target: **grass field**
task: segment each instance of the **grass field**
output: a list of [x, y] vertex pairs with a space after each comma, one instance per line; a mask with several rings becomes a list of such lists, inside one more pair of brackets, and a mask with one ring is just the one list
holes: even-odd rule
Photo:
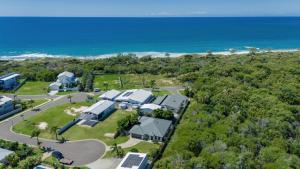
[[65, 133], [64, 134], [65, 137], [71, 140], [90, 139], [98, 139], [104, 142], [108, 145], [111, 145], [115, 143], [119, 144], [120, 143], [126, 142], [129, 138], [126, 136], [120, 136], [116, 139], [115, 139], [105, 136], [105, 134], [114, 133], [116, 132], [117, 128], [117, 121], [120, 119], [134, 112], [130, 112], [119, 110], [117, 110], [117, 111], [110, 115], [109, 117], [92, 128], [85, 127], [79, 126], [75, 126], [73, 127]]
[[[108, 89], [123, 89], [144, 88], [149, 88], [151, 80], [155, 80], [156, 81], [156, 85], [157, 87], [170, 86], [174, 86], [179, 85], [179, 83], [176, 79], [172, 78], [167, 78], [162, 75], [153, 75], [145, 74], [141, 75], [131, 74], [122, 74], [120, 75], [116, 74], [113, 74], [109, 75], [99, 75], [95, 77], [94, 82], [94, 87], [97, 88], [104, 90], [107, 88], [104, 84], [105, 82], [108, 83]], [[120, 76], [123, 82], [123, 88], [121, 88], [121, 87], [119, 79]]]
[[15, 94], [20, 95], [34, 95], [45, 94], [47, 93], [47, 89], [50, 83], [51, 82], [34, 81], [27, 81], [24, 85], [15, 92]]
[[[48, 128], [46, 130], [42, 130], [40, 137], [45, 138], [51, 139], [55, 139], [55, 135], [50, 132], [51, 127], [55, 126], [62, 127], [66, 124], [74, 119], [76, 117], [71, 116], [64, 112], [64, 110], [74, 107], [87, 106], [91, 103], [76, 103], [74, 104], [67, 104], [48, 109], [44, 112], [38, 114], [20, 123], [13, 127], [13, 130], [16, 132], [28, 135], [30, 135], [33, 130], [36, 129], [37, 125], [42, 122], [46, 122], [48, 124]], [[117, 126], [117, 121], [123, 117], [131, 113], [133, 113], [119, 110], [109, 116], [109, 117], [92, 128], [79, 126], [77, 125], [73, 127], [66, 132], [62, 136], [69, 140], [97, 139], [98, 139], [104, 142], [108, 145], [112, 145], [114, 143], [122, 143], [127, 141], [129, 137], [119, 137], [115, 139], [105, 136], [105, 134], [112, 133], [116, 132]]]
[[31, 106], [28, 102], [30, 101], [28, 100], [22, 100], [23, 103], [24, 101], [27, 105], [28, 106], [27, 109], [32, 107], [30, 107], [30, 106], [34, 107], [46, 102], [47, 101], [49, 100], [45, 99], [40, 99], [38, 100], [34, 100], [33, 104]]
[[[144, 141], [142, 142], [141, 142], [136, 145], [129, 148], [125, 148], [123, 149], [126, 155], [126, 153], [132, 151], [134, 149], [138, 150], [138, 152], [150, 154], [152, 150], [153, 151], [159, 149], [159, 144], [152, 143]], [[113, 151], [109, 151], [105, 154], [104, 158], [110, 158], [114, 156], [112, 152]]]

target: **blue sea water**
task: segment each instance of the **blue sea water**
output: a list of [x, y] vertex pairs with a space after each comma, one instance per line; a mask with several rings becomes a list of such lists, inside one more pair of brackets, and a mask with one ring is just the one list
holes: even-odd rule
[[300, 17], [252, 17], [241, 18], [237, 17], [233, 18], [77, 18], [25, 17], [0, 17], [0, 56], [12, 57], [24, 54], [38, 54], [76, 56], [97, 56], [105, 54], [128, 52], [157, 52], [180, 53], [200, 53], [210, 51], [220, 52], [227, 51], [232, 48], [239, 50], [246, 50], [246, 46], [259, 48], [284, 49], [300, 49]]

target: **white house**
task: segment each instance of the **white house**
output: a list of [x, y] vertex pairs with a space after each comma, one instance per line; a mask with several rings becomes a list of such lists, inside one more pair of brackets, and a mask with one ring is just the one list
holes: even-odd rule
[[138, 153], [128, 152], [124, 158], [122, 160], [116, 169], [146, 169], [148, 165], [148, 159], [147, 154], [143, 153]]
[[123, 102], [127, 102], [131, 104], [141, 105], [150, 102], [150, 101], [152, 98], [153, 97], [152, 92], [141, 89], [131, 89], [133, 90], [128, 90], [124, 92], [115, 99], [117, 101]]
[[57, 81], [52, 83], [49, 85], [49, 89], [53, 91], [57, 91], [62, 89], [63, 90], [71, 90], [71, 89], [76, 87], [78, 80], [75, 76], [74, 73], [68, 72], [67, 71], [60, 73], [57, 77]]
[[[83, 112], [85, 115], [89, 115], [90, 118], [94, 120], [102, 120], [104, 118], [108, 117], [115, 109], [115, 102], [114, 102], [107, 100], [101, 100], [85, 110]], [[85, 116], [87, 117], [89, 116]]]
[[111, 90], [106, 92], [100, 96], [99, 97], [100, 99], [105, 100], [111, 100], [112, 101], [116, 99], [121, 93], [120, 91], [116, 90]]
[[143, 113], [152, 113], [154, 110], [161, 109], [161, 106], [154, 104], [145, 104], [140, 107], [140, 111]]
[[0, 96], [0, 116], [10, 112], [14, 110], [14, 106], [13, 101], [11, 98], [4, 96]]

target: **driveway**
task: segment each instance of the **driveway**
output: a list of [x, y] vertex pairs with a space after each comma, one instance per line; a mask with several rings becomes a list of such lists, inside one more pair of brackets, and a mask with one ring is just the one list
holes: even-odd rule
[[[106, 146], [102, 143], [96, 140], [71, 141], [61, 144], [57, 142], [52, 140], [40, 139], [42, 143], [41, 146], [49, 147], [52, 149], [61, 151], [65, 157], [69, 159], [74, 160], [74, 166], [80, 166], [91, 163], [99, 159], [105, 152]], [[6, 140], [15, 141], [26, 144], [30, 145], [37, 146], [36, 138], [31, 138], [27, 136], [20, 134], [14, 133], [11, 129], [12, 126], [22, 121], [22, 119], [19, 115], [6, 120], [5, 120], [0, 123], [0, 138]], [[49, 108], [70, 102], [67, 96], [59, 96], [53, 100], [43, 105], [38, 107], [43, 111]], [[85, 101], [87, 95], [84, 93], [77, 93], [72, 95], [72, 102], [80, 102]], [[40, 112], [27, 111], [23, 114], [25, 119], [26, 119]]]

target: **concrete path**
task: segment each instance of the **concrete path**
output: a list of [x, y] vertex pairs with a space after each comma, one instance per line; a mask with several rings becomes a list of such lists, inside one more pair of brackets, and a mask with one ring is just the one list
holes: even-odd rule
[[[105, 144], [102, 143], [96, 140], [72, 141], [67, 142], [62, 144], [52, 140], [40, 139], [41, 143], [41, 146], [49, 147], [55, 150], [61, 151], [65, 157], [74, 161], [74, 166], [80, 166], [91, 163], [95, 161], [101, 157], [105, 152], [106, 148]], [[30, 145], [37, 146], [36, 138], [31, 138], [27, 136], [20, 134], [15, 133], [10, 129], [13, 125], [17, 124], [23, 120], [19, 113], [19, 115], [13, 117], [3, 121], [0, 124], [0, 138], [6, 140], [15, 141], [26, 144]], [[25, 111], [23, 114], [25, 119], [35, 115], [49, 108], [64, 104], [69, 102], [68, 96], [60, 96], [49, 102], [43, 105], [38, 106], [41, 110], [40, 112], [30, 111]], [[72, 95], [72, 102], [81, 102], [85, 100], [87, 95], [84, 93], [77, 93]]]
[[132, 138], [130, 136], [130, 138], [127, 142], [119, 144], [117, 145], [120, 146], [123, 148], [128, 148], [134, 146], [143, 141], [143, 140]]

